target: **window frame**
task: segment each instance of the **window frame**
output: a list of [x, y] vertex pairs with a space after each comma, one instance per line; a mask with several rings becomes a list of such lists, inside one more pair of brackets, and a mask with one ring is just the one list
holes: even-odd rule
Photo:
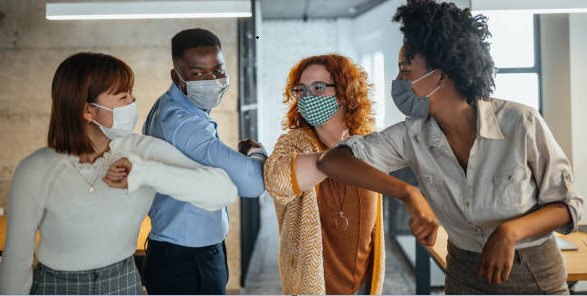
[[540, 19], [539, 14], [533, 14], [533, 25], [534, 47], [534, 63], [533, 67], [511, 67], [497, 68], [496, 75], [501, 74], [514, 74], [529, 73], [533, 73], [537, 74], [538, 78], [538, 110], [541, 115], [543, 114], [542, 82], [541, 52], [540, 27]]

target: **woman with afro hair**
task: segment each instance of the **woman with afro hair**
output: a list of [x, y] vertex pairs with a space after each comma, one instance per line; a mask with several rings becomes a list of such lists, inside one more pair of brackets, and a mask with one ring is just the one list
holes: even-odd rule
[[[459, 9], [452, 3], [437, 3], [431, 0], [414, 0], [398, 8], [393, 20], [400, 23], [405, 38], [398, 59], [399, 74], [392, 84], [392, 98], [397, 106], [408, 118], [378, 133], [350, 137], [323, 155], [318, 164], [319, 168], [334, 180], [383, 193], [394, 185], [383, 177], [386, 173], [410, 165], [417, 176], [422, 192], [449, 236], [445, 284], [446, 294], [569, 294], [564, 265], [552, 231], [564, 233], [575, 231], [586, 201], [574, 191], [571, 165], [540, 114], [532, 108], [512, 102], [490, 97], [494, 86], [494, 64], [489, 52], [487, 20], [483, 15], [472, 16], [469, 9]], [[435, 234], [429, 234], [427, 243], [434, 242]]]
[[[351, 135], [365, 135], [372, 131], [373, 119], [366, 72], [347, 58], [336, 54], [306, 57], [291, 69], [285, 90], [284, 101], [290, 107], [283, 124], [288, 133], [280, 136], [272, 154], [265, 163], [264, 172], [266, 189], [274, 199], [280, 234], [279, 265], [284, 294], [318, 295], [323, 294], [381, 294], [383, 282], [385, 254], [381, 196], [375, 192], [335, 181], [318, 170], [317, 165], [318, 158], [333, 145]], [[416, 188], [387, 175], [392, 179], [389, 194], [403, 200], [419, 229], [436, 229], [438, 223], [425, 199]]]

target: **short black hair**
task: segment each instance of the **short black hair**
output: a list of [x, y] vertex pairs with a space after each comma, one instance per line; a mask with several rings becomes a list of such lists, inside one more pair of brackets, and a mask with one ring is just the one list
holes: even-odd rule
[[432, 0], [408, 0], [407, 4], [398, 8], [392, 21], [401, 23], [401, 30], [404, 35], [404, 47], [409, 62], [417, 54], [423, 55], [429, 70], [439, 68], [452, 80], [471, 106], [476, 106], [478, 100], [487, 100], [495, 87], [493, 76], [495, 69], [493, 60], [490, 54], [490, 45], [486, 38], [491, 36], [487, 24], [487, 17], [482, 15], [472, 16], [469, 8], [460, 9], [453, 3], [437, 3]]
[[208, 47], [208, 46], [221, 48], [221, 44], [219, 38], [215, 34], [208, 30], [199, 28], [191, 29], [184, 30], [178, 33], [173, 37], [171, 41], [172, 55], [173, 60], [177, 60], [182, 58], [185, 51], [192, 48], [201, 47]]

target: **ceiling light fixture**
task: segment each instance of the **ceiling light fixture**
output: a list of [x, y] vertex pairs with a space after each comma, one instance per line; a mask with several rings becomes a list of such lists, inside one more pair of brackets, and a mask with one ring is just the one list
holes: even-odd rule
[[97, 2], [75, 3], [46, 3], [46, 18], [50, 20], [96, 20], [119, 19], [162, 19], [185, 18], [220, 18], [243, 17], [252, 17], [251, 6], [251, 1], [231, 1], [218, 0], [214, 1], [156, 1], [134, 2]]

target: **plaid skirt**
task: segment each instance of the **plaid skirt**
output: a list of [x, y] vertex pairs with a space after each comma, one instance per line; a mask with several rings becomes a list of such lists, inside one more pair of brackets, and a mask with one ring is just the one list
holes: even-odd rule
[[101, 294], [106, 295], [139, 295], [143, 293], [140, 277], [132, 256], [124, 260], [102, 268], [83, 271], [60, 271], [51, 269], [39, 262], [33, 273], [33, 283], [31, 289], [30, 294], [35, 295], [95, 295]]

